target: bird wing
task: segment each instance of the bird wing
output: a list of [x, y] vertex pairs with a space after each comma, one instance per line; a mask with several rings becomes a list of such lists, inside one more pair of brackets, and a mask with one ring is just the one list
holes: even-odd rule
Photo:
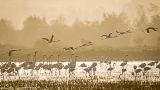
[[49, 41], [49, 39], [47, 38], [41, 38], [44, 40]]
[[12, 54], [12, 52], [17, 51], [19, 50], [9, 50], [9, 56], [13, 55]]
[[147, 33], [149, 33], [149, 29], [148, 28], [146, 29]]
[[50, 40], [53, 41], [54, 35], [52, 35]]

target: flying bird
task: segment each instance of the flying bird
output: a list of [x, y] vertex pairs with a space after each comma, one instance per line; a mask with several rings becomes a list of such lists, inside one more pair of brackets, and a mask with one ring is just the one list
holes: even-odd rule
[[123, 31], [119, 32], [121, 31], [116, 31], [119, 35], [128, 34], [126, 33], [131, 33], [131, 31], [129, 30], [125, 31]]
[[66, 48], [62, 48], [67, 51], [68, 50], [73, 50], [73, 51], [78, 48], [70, 47], [64, 47]]
[[93, 45], [93, 42], [89, 41], [79, 46], [80, 47], [89, 46]]
[[148, 33], [150, 33], [150, 30], [157, 31], [158, 28], [150, 27], [149, 27], [145, 29], [147, 32]]
[[42, 38], [42, 39], [47, 41], [49, 43], [55, 42], [59, 42], [61, 40], [53, 40], [54, 36], [53, 34], [50, 39], [48, 38]]
[[13, 52], [20, 51], [22, 49], [12, 49], [14, 50], [9, 50], [8, 55], [11, 56]]
[[101, 37], [105, 37], [105, 39], [114, 38], [118, 36], [112, 36], [112, 33], [110, 33], [108, 34], [101, 35]]

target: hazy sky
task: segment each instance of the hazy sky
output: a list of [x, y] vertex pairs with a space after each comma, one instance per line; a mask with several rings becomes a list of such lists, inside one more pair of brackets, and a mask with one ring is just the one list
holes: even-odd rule
[[70, 24], [76, 19], [86, 20], [84, 19], [92, 20], [101, 20], [104, 12], [106, 13], [110, 13], [114, 12], [119, 13], [122, 11], [123, 11], [127, 12], [130, 18], [135, 18], [137, 14], [137, 9], [138, 9], [142, 8], [137, 6], [139, 5], [146, 6], [143, 8], [148, 9], [150, 9], [151, 8], [147, 6], [151, 3], [153, 3], [157, 5], [160, 5], [160, 0], [0, 0], [0, 18], [6, 18], [12, 21], [16, 27], [22, 28], [22, 24], [25, 18], [32, 15], [39, 16], [43, 17], [44, 16], [49, 23], [51, 19], [54, 19], [58, 17], [59, 16], [63, 16], [66, 18], [66, 22], [69, 24]]

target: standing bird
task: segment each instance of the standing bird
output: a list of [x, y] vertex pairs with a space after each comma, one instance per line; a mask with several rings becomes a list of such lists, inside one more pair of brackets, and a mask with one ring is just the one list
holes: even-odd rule
[[123, 66], [127, 65], [127, 62], [129, 61], [125, 61], [121, 63], [120, 66], [125, 67]]
[[160, 63], [155, 67], [159, 69], [159, 77], [160, 75]]
[[147, 64], [150, 66], [154, 66], [155, 64], [155, 62], [151, 62]]
[[147, 32], [148, 33], [150, 33], [150, 30], [157, 31], [158, 28], [150, 27], [149, 27], [145, 29]]
[[111, 63], [110, 66], [107, 70], [110, 71], [110, 75], [111, 75], [111, 71], [115, 69], [115, 64], [117, 63], [114, 63], [112, 68]]
[[146, 65], [146, 63], [141, 63], [139, 66], [139, 67], [144, 68]]
[[42, 38], [42, 39], [47, 41], [49, 43], [55, 42], [59, 42], [61, 40], [53, 40], [54, 36], [53, 34], [50, 39], [46, 38]]
[[78, 67], [86, 67], [88, 66], [84, 63], [83, 63]]

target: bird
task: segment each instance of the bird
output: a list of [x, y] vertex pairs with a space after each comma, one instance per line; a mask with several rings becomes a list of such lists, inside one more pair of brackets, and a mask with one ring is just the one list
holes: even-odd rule
[[155, 67], [158, 68], [160, 69], [160, 63]]
[[136, 69], [135, 72], [136, 74], [141, 72], [143, 70], [141, 69]]
[[114, 70], [115, 66], [116, 63], [114, 63], [112, 68], [111, 64], [110, 67], [106, 70], [110, 71]]
[[115, 31], [120, 35], [126, 34], [126, 32]]
[[9, 50], [8, 55], [11, 56], [12, 56], [12, 53], [18, 51], [22, 50], [20, 49], [11, 49], [13, 50]]
[[92, 68], [97, 66], [97, 63], [95, 62], [94, 63], [93, 62], [91, 66]]
[[145, 29], [147, 32], [148, 33], [150, 33], [150, 30], [157, 31], [158, 28], [150, 27], [149, 27]]
[[54, 36], [53, 33], [50, 39], [48, 38], [42, 38], [42, 39], [47, 41], [49, 43], [55, 42], [59, 42], [61, 40], [53, 40]]
[[116, 31], [119, 35], [128, 34], [126, 33], [131, 33], [131, 31], [129, 30], [125, 31], [121, 31], [121, 32], [116, 30]]
[[147, 64], [150, 66], [154, 66], [155, 64], [155, 62], [151, 62]]
[[73, 51], [78, 48], [70, 47], [66, 47], [62, 49], [66, 50], [64, 51], [71, 50]]
[[135, 65], [133, 67], [135, 71], [137, 68], [137, 66]]
[[121, 63], [120, 66], [125, 67], [123, 66], [127, 65], [127, 62], [129, 61], [125, 61]]
[[105, 37], [105, 39], [114, 38], [118, 36], [112, 36], [112, 33], [110, 33], [108, 34], [101, 35], [101, 37]]
[[144, 67], [144, 71], [147, 71], [151, 69], [150, 67]]
[[79, 46], [80, 47], [89, 46], [93, 45], [93, 42], [89, 41]]
[[144, 68], [146, 65], [146, 63], [143, 63], [139, 65], [139, 67]]
[[83, 63], [79, 66], [82, 67], [86, 67], [88, 66], [84, 63]]

